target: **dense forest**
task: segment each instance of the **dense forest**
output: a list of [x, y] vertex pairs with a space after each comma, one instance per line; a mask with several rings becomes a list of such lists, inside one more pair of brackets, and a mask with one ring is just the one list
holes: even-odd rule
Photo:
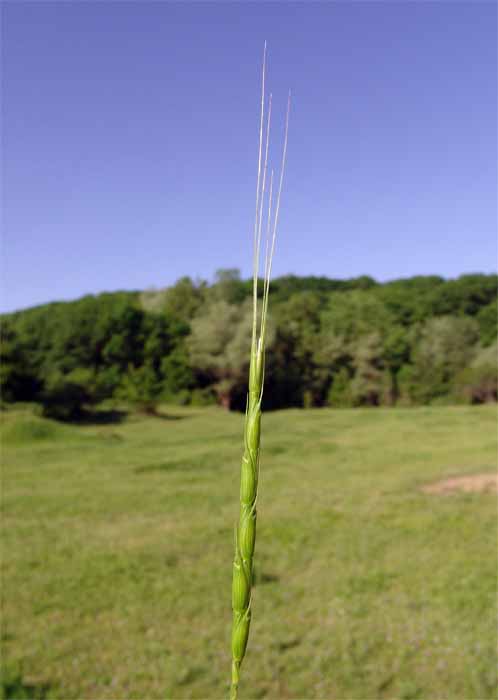
[[[437, 276], [422, 276], [380, 283], [366, 276], [348, 280], [287, 276], [275, 279], [270, 286], [270, 313], [265, 380], [265, 408], [328, 406], [342, 407], [450, 403], [479, 403], [497, 400], [497, 275], [471, 274], [449, 281]], [[245, 404], [251, 325], [251, 280], [241, 280], [238, 270], [219, 270], [213, 284], [184, 277], [169, 288], [140, 292], [120, 292], [86, 296], [73, 302], [55, 302], [2, 316], [2, 352], [1, 377], [3, 402], [38, 401], [45, 415], [69, 419], [102, 402], [124, 402], [150, 412], [161, 401], [198, 405], [218, 403], [229, 409], [244, 410]]]

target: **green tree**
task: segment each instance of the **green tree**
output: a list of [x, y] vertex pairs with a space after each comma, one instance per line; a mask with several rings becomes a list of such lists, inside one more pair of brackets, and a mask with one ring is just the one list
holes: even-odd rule
[[90, 370], [79, 368], [65, 374], [54, 370], [45, 380], [41, 396], [42, 412], [44, 416], [60, 420], [69, 421], [79, 419], [83, 414], [85, 405], [91, 401], [89, 387], [92, 382], [92, 374]]
[[285, 381], [289, 381], [292, 377], [297, 378], [299, 385], [296, 392], [299, 396], [299, 404], [309, 406], [321, 403], [324, 397], [321, 384], [322, 376], [316, 373], [317, 366], [314, 355], [320, 327], [320, 315], [323, 304], [322, 298], [318, 293], [310, 291], [303, 291], [292, 296], [285, 302], [273, 305], [277, 326], [277, 336], [275, 352], [279, 356], [285, 355]]
[[483, 346], [487, 346], [491, 345], [496, 341], [498, 333], [498, 304], [496, 299], [489, 304], [481, 308], [476, 317], [479, 325], [481, 342]]
[[[144, 363], [148, 363], [153, 367], [156, 374], [159, 374], [163, 360], [173, 349], [175, 343], [178, 337], [184, 330], [178, 327], [178, 323], [172, 325], [177, 327], [173, 329], [164, 315], [148, 315], [144, 318], [142, 331], [144, 340], [143, 345], [143, 359]], [[176, 337], [171, 333], [176, 333]]]
[[[219, 402], [224, 408], [231, 409], [235, 398], [245, 404], [246, 380], [249, 358], [248, 350], [251, 342], [252, 314], [250, 303], [239, 306], [220, 301], [204, 307], [201, 314], [192, 320], [192, 332], [188, 340], [190, 362], [197, 374], [197, 378], [201, 386], [211, 385], [215, 391]], [[266, 342], [267, 347], [272, 345], [273, 335], [269, 327]]]
[[21, 401], [29, 401], [35, 397], [40, 388], [41, 384], [37, 377], [36, 369], [31, 365], [29, 356], [21, 342], [12, 323], [7, 320], [3, 320], [1, 332], [1, 351], [0, 374], [1, 400], [6, 402]]
[[329, 389], [327, 399], [327, 404], [332, 407], [343, 408], [348, 407], [352, 407], [354, 404], [353, 394], [351, 384], [351, 379], [348, 370], [343, 366], [338, 372], [333, 375], [332, 382]]
[[413, 398], [418, 402], [427, 403], [437, 398], [449, 395], [453, 378], [472, 361], [476, 353], [479, 330], [477, 322], [473, 319], [464, 317], [444, 316], [428, 320], [421, 328], [418, 340], [413, 351], [413, 369], [414, 393]]
[[425, 320], [430, 314], [431, 299], [446, 283], [442, 277], [436, 276], [415, 276], [411, 278], [394, 280], [377, 286], [374, 292], [376, 298], [382, 302], [392, 318], [395, 324], [408, 328], [417, 322]]
[[399, 398], [400, 392], [398, 384], [398, 377], [400, 369], [409, 362], [410, 356], [410, 336], [408, 331], [405, 327], [396, 324], [391, 326], [386, 332], [383, 339], [383, 357], [387, 374], [384, 379], [384, 386], [388, 392], [384, 394], [384, 402], [391, 404], [395, 404]]
[[353, 291], [340, 294], [336, 293], [330, 296], [327, 306], [322, 315], [322, 328], [325, 333], [331, 333], [343, 337], [346, 342], [354, 341], [361, 336], [373, 332], [377, 332], [383, 335], [393, 326], [393, 318], [384, 302], [371, 292], [367, 291]]
[[215, 282], [209, 290], [208, 297], [211, 302], [223, 301], [229, 304], [240, 304], [251, 295], [251, 287], [246, 283], [241, 280], [240, 274], [240, 270], [233, 268], [223, 269], [216, 270]]
[[407, 363], [400, 368], [396, 375], [397, 396], [397, 400], [401, 405], [408, 406], [418, 402], [417, 384], [416, 382], [415, 369], [411, 364]]
[[[329, 386], [333, 377], [342, 371], [341, 383], [346, 376], [351, 377], [351, 385], [348, 389], [348, 399], [359, 405], [374, 405], [386, 401], [387, 394], [391, 403], [394, 399], [393, 378], [385, 374], [390, 371], [393, 376], [407, 350], [403, 342], [404, 332], [402, 328], [395, 325], [391, 314], [382, 300], [370, 291], [355, 290], [344, 293], [333, 293], [321, 317], [321, 330], [315, 350], [315, 359], [322, 377], [322, 386]], [[336, 391], [332, 383], [332, 392]]]
[[463, 370], [456, 376], [455, 383], [455, 393], [457, 398], [462, 399], [467, 403], [475, 404], [496, 401], [498, 397], [498, 341], [495, 340], [494, 344], [480, 349], [468, 367]]
[[387, 379], [382, 343], [379, 333], [374, 332], [361, 337], [357, 345], [353, 362], [355, 370], [355, 374], [351, 384], [351, 392], [355, 405], [376, 406], [386, 402], [386, 396], [389, 386]]
[[161, 392], [161, 384], [151, 363], [149, 362], [139, 367], [129, 366], [120, 386], [118, 392], [118, 396], [134, 407], [137, 411], [152, 415], [156, 413], [159, 396]]
[[181, 344], [172, 351], [171, 353], [164, 357], [161, 363], [161, 372], [163, 376], [163, 385], [164, 393], [167, 398], [173, 398], [179, 396], [186, 396], [195, 386], [195, 379], [193, 371], [191, 367], [187, 348], [185, 344]]
[[194, 316], [198, 313], [205, 300], [207, 286], [205, 282], [194, 282], [191, 278], [186, 276], [179, 279], [173, 286], [166, 289], [163, 296], [161, 306], [161, 311], [171, 317], [186, 322], [190, 322]]
[[[355, 386], [357, 401], [420, 403], [452, 397], [456, 379], [462, 371], [485, 371], [471, 368], [473, 354], [494, 343], [497, 335], [497, 275], [465, 275], [453, 281], [434, 276], [420, 276], [379, 284], [367, 277], [344, 280], [289, 275], [271, 282], [275, 337], [266, 370], [265, 408], [324, 404], [349, 377], [347, 393]], [[234, 330], [247, 340], [239, 328], [246, 313], [246, 304], [250, 294], [250, 281], [242, 280], [237, 269], [220, 270], [213, 285], [183, 277], [170, 288], [149, 292], [122, 292], [88, 295], [73, 302], [56, 302], [3, 316], [1, 380], [3, 401], [42, 400], [42, 394], [76, 371], [85, 370], [85, 389], [87, 401], [95, 402], [115, 395], [130, 365], [136, 369], [150, 364], [165, 396], [210, 401], [215, 384], [219, 400], [237, 408], [245, 405], [245, 391], [240, 380]], [[191, 349], [191, 324], [200, 326], [204, 316], [213, 327], [222, 326], [221, 348], [211, 348], [211, 360], [192, 363], [192, 351], [208, 344], [199, 342], [197, 329]], [[376, 398], [361, 389], [371, 381], [376, 376]], [[221, 319], [213, 319], [215, 305], [221, 304]], [[367, 338], [378, 335], [374, 346]], [[228, 306], [228, 322], [222, 315]], [[447, 316], [457, 321], [440, 321]]]
[[457, 279], [450, 280], [432, 290], [428, 300], [429, 311], [431, 316], [448, 315], [467, 315], [476, 316], [482, 307], [497, 299], [498, 287], [498, 275], [470, 274], [461, 276]]

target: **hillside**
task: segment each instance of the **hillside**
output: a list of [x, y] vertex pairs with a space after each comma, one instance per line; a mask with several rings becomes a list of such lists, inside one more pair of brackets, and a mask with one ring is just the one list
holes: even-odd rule
[[[266, 407], [415, 405], [435, 403], [479, 403], [496, 400], [497, 276], [475, 274], [448, 281], [436, 276], [408, 278], [380, 284], [368, 276], [342, 281], [319, 277], [281, 277], [271, 282], [271, 311], [265, 395]], [[87, 407], [105, 400], [123, 400], [151, 412], [159, 400], [196, 405], [215, 403], [244, 410], [250, 327], [250, 280], [241, 280], [237, 270], [220, 270], [214, 284], [183, 278], [171, 287], [158, 291], [105, 293], [69, 302], [54, 303], [2, 316], [2, 381], [4, 402], [40, 401], [47, 416], [76, 419]]]

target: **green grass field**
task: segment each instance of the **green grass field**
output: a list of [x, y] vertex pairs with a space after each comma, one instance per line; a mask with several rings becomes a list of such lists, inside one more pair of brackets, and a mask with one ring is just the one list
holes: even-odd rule
[[[453, 475], [496, 472], [496, 408], [487, 407], [282, 411], [263, 416], [262, 455], [252, 628], [240, 686], [241, 699], [266, 698], [481, 700], [497, 697], [496, 640], [497, 502], [494, 493], [429, 495], [420, 487]], [[76, 699], [220, 699], [227, 696], [230, 666], [231, 584], [234, 522], [236, 518], [243, 416], [214, 409], [163, 408], [163, 417], [131, 417], [117, 423], [70, 426], [42, 420], [25, 409], [3, 413], [2, 506], [2, 655], [5, 697]]]

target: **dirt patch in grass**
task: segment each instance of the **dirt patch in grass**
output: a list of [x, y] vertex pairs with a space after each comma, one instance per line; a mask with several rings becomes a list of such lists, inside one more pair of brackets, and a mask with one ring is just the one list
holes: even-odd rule
[[498, 492], [498, 473], [496, 474], [480, 474], [449, 478], [426, 486], [421, 489], [426, 493], [435, 494], [442, 494], [451, 493], [456, 491], [460, 491], [468, 493], [490, 491]]

